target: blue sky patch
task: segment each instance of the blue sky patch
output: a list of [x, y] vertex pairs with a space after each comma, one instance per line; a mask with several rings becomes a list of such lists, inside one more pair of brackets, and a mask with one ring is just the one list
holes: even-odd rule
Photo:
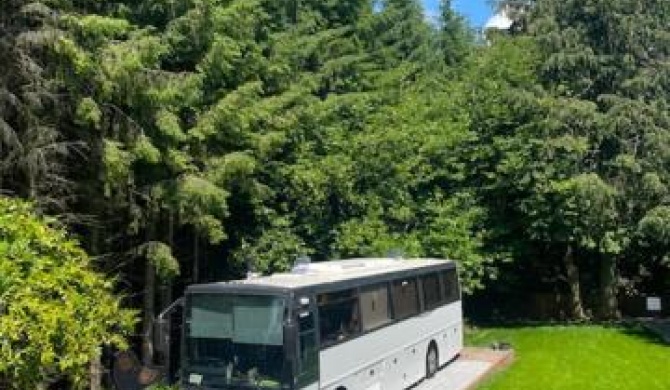
[[[465, 16], [473, 27], [483, 27], [483, 26], [491, 15], [492, 11], [486, 0], [453, 0], [453, 5], [456, 10]], [[440, 0], [422, 0], [427, 14], [431, 18], [438, 14]]]

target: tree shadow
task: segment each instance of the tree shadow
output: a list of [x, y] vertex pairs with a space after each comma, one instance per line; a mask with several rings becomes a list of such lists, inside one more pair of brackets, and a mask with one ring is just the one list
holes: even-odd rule
[[511, 329], [530, 328], [553, 327], [574, 327], [585, 326], [604, 325], [602, 324], [586, 321], [572, 321], [550, 320], [532, 320], [518, 319], [516, 320], [491, 320], [469, 321], [467, 325], [477, 328], [490, 328]]
[[480, 328], [484, 329], [488, 328], [507, 329], [538, 328], [558, 328], [571, 327], [573, 328], [598, 326], [603, 328], [616, 330], [627, 336], [631, 337], [648, 344], [660, 345], [670, 347], [670, 322], [630, 320], [626, 320], [605, 322], [583, 321], [574, 321], [570, 322], [562, 321], [544, 321], [519, 320], [515, 321], [480, 321], [468, 323], [468, 327], [475, 329]]
[[622, 328], [622, 332], [629, 336], [650, 344], [660, 345], [670, 347], [670, 328], [666, 325], [662, 327], [657, 325], [659, 324], [654, 321], [644, 322], [636, 322], [627, 324], [626, 326]]

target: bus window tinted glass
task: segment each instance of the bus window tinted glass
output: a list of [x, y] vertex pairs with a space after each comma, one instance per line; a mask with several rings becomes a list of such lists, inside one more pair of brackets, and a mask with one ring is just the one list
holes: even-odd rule
[[426, 275], [421, 278], [423, 291], [424, 300], [424, 304], [426, 309], [431, 309], [437, 307], [441, 302], [441, 294], [439, 274], [435, 272], [434, 274]]
[[419, 312], [417, 287], [415, 279], [403, 279], [392, 282], [392, 300], [395, 318], [398, 319], [407, 317]]
[[300, 334], [300, 362], [299, 385], [307, 385], [317, 381], [318, 379], [318, 360], [315, 337], [315, 332], [312, 331]]
[[283, 335], [283, 325], [285, 309], [285, 300], [281, 297], [265, 296], [214, 294], [192, 294], [187, 297], [185, 311], [185, 354], [182, 367], [185, 371], [199, 374], [202, 387], [222, 389], [229, 386], [235, 388], [255, 388], [259, 381], [276, 384], [278, 389], [283, 383], [289, 385], [285, 374], [287, 365], [284, 356], [285, 351]]
[[316, 341], [316, 330], [314, 326], [314, 313], [308, 310], [298, 311], [299, 327], [299, 364], [297, 376], [297, 382], [299, 386], [306, 387], [314, 382], [318, 381], [318, 353]]
[[319, 325], [322, 345], [330, 345], [348, 339], [360, 332], [360, 324], [358, 302], [358, 298], [354, 290], [348, 290], [341, 292], [324, 294], [318, 295]]
[[364, 331], [365, 330], [370, 330], [381, 326], [390, 322], [391, 320], [388, 301], [388, 290], [386, 284], [383, 285], [375, 286], [362, 290], [360, 294], [360, 305]]
[[450, 270], [442, 273], [443, 283], [445, 295], [445, 301], [448, 303], [454, 302], [460, 300], [460, 290], [457, 277], [456, 270]]
[[300, 329], [301, 332], [303, 332], [311, 330], [314, 328], [314, 317], [310, 311], [307, 310], [299, 312], [298, 317]]

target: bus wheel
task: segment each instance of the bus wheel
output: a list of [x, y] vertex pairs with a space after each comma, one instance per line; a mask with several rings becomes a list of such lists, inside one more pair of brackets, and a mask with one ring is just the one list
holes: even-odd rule
[[426, 359], [426, 378], [430, 378], [434, 376], [438, 370], [439, 366], [439, 359], [437, 347], [435, 343], [431, 342], [428, 348]]

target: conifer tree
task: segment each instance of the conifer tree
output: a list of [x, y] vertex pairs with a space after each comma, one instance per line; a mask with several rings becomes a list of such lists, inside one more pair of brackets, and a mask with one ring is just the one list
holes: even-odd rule
[[0, 188], [7, 193], [31, 199], [37, 202], [41, 208], [66, 215], [72, 193], [70, 178], [66, 171], [67, 159], [74, 153], [77, 146], [65, 129], [57, 127], [60, 114], [65, 111], [58, 103], [58, 81], [54, 72], [54, 58], [49, 49], [59, 34], [52, 11], [46, 3], [16, 0], [3, 3], [0, 12], [0, 68], [4, 69], [0, 77]]
[[[589, 273], [599, 284], [599, 299], [594, 314], [602, 318], [617, 317], [617, 298], [623, 264], [641, 262], [637, 230], [645, 216], [667, 202], [666, 187], [667, 165], [658, 160], [658, 155], [667, 155], [668, 141], [667, 88], [662, 88], [670, 42], [662, 27], [670, 17], [669, 6], [664, 2], [641, 3], [632, 1], [560, 1], [545, 0], [536, 2], [529, 21], [529, 31], [538, 46], [539, 64], [531, 69], [538, 77], [538, 85], [518, 91], [510, 106], [515, 121], [496, 130], [506, 132], [500, 143], [504, 157], [496, 169], [499, 183], [506, 187], [530, 241], [544, 242], [550, 253], [561, 253], [564, 272], [570, 288], [572, 317], [585, 317], [579, 270]], [[588, 268], [587, 264], [597, 264], [596, 270]], [[501, 174], [510, 175], [510, 182]]]

